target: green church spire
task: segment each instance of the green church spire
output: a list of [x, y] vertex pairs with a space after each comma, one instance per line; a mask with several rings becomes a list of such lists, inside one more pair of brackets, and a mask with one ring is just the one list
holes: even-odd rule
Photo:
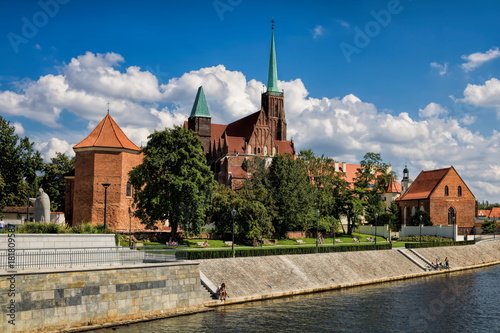
[[267, 91], [278, 92], [279, 92], [279, 90], [277, 84], [278, 79], [277, 74], [277, 66], [276, 55], [274, 37], [274, 18], [272, 21], [272, 34], [271, 47], [270, 56], [269, 67], [268, 80]]
[[211, 118], [210, 112], [209, 112], [202, 85], [200, 86], [198, 90], [194, 104], [191, 113], [190, 117], [198, 117]]

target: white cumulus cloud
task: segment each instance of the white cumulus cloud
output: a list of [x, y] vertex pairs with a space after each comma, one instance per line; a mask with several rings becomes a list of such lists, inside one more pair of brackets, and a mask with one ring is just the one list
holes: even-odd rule
[[479, 52], [473, 53], [469, 55], [463, 55], [461, 58], [466, 61], [466, 62], [461, 65], [462, 69], [467, 72], [471, 71], [485, 63], [494, 59], [500, 57], [500, 50], [496, 47], [494, 47], [484, 53]]
[[419, 109], [419, 116], [427, 118], [436, 117], [443, 115], [447, 113], [446, 109], [440, 105], [436, 103], [430, 103], [423, 109]]

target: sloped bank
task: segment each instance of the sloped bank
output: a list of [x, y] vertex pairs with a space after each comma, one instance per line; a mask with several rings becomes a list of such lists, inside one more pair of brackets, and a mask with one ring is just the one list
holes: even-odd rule
[[297, 255], [286, 255], [263, 257], [232, 258], [200, 260], [200, 271], [211, 284], [218, 285], [225, 282], [230, 298], [223, 303], [219, 301], [213, 301], [205, 302], [205, 306], [213, 306], [294, 295], [397, 280], [435, 274], [441, 274], [460, 270], [476, 268], [500, 263], [500, 242], [494, 241], [465, 246], [428, 248], [414, 250], [431, 262], [438, 258], [443, 261], [447, 256], [450, 260], [452, 269], [444, 271], [425, 271], [396, 250], [388, 250]]

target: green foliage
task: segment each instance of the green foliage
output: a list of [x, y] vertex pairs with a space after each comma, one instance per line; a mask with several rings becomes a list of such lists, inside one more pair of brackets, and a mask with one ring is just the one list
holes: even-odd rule
[[435, 247], [450, 246], [454, 246], [471, 245], [475, 244], [475, 240], [471, 240], [469, 241], [460, 241], [454, 242], [456, 241], [446, 242], [432, 242], [412, 243], [406, 243], [405, 246], [407, 248], [420, 248]]
[[[451, 242], [454, 240], [452, 239], [439, 236], [435, 236], [423, 235], [421, 239], [422, 239], [423, 242]], [[420, 242], [420, 236], [406, 236], [408, 237], [403, 237], [398, 239], [398, 241], [405, 242]]]
[[56, 157], [52, 158], [50, 163], [45, 163], [43, 169], [44, 173], [39, 180], [39, 185], [49, 196], [51, 203], [51, 211], [65, 211], [65, 182], [64, 175], [74, 169], [74, 157], [71, 158], [62, 153], [56, 153]]
[[269, 191], [275, 203], [275, 213], [273, 223], [275, 229], [280, 236], [284, 236], [288, 230], [309, 230], [314, 224], [315, 218], [315, 214], [313, 186], [306, 171], [303, 159], [294, 159], [290, 156], [278, 155], [274, 157], [269, 170]]
[[482, 225], [483, 231], [483, 233], [491, 234], [495, 233], [496, 229], [496, 221], [492, 220], [485, 220]]
[[16, 228], [16, 233], [39, 234], [62, 234], [71, 233], [71, 229], [68, 225], [64, 224], [60, 225], [61, 224], [45, 223], [26, 223], [21, 225]]
[[206, 163], [202, 149], [201, 141], [193, 131], [176, 126], [172, 129], [167, 129], [160, 132], [156, 131], [148, 137], [149, 141], [142, 151], [144, 155], [143, 163], [134, 168], [130, 173], [130, 182], [135, 187], [134, 198], [134, 203], [136, 207], [135, 215], [145, 224], [147, 229], [157, 229], [156, 222], [168, 220], [172, 228], [172, 234], [175, 239], [179, 225], [183, 226], [187, 233], [198, 234], [205, 223], [205, 215], [208, 208], [214, 185], [213, 175]]
[[[83, 234], [108, 234], [113, 232], [109, 229], [105, 229], [103, 224], [97, 225], [93, 225], [90, 223], [85, 223], [81, 224], [71, 227], [66, 224], [42, 223], [33, 222], [29, 222], [19, 226], [16, 229], [16, 233], [20, 233], [47, 234], [66, 234], [70, 233]], [[5, 232], [8, 230], [5, 229], [1, 232]]]
[[415, 212], [415, 213], [411, 218], [408, 224], [408, 225], [413, 226], [418, 226], [421, 224], [425, 226], [432, 226], [433, 224], [431, 220], [430, 215], [426, 212], [422, 210], [419, 210]]
[[[260, 256], [281, 255], [306, 254], [311, 254], [316, 252], [316, 246], [298, 246], [294, 247], [249, 248], [245, 248], [235, 251], [237, 257], [246, 257]], [[342, 252], [359, 251], [382, 250], [387, 250], [392, 248], [392, 244], [388, 243], [386, 244], [376, 245], [372, 244], [366, 245], [351, 245], [329, 246], [320, 246], [318, 249], [318, 253]], [[225, 250], [202, 250], [198, 251], [187, 251], [188, 260], [214, 259], [215, 258], [228, 258], [232, 256], [231, 251]]]
[[36, 172], [42, 170], [43, 166], [43, 162], [39, 152], [34, 150], [33, 145], [27, 137], [21, 138], [15, 134], [15, 128], [7, 121], [2, 117], [0, 117], [0, 209], [6, 206], [17, 206], [26, 205], [28, 195], [33, 195], [36, 191]]

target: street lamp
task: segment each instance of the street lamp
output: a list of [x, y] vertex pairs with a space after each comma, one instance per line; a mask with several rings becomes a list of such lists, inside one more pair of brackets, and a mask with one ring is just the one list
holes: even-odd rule
[[104, 194], [104, 230], [106, 230], [107, 226], [107, 191], [108, 187], [112, 184], [108, 183], [102, 183], [102, 185], [104, 188], [105, 193]]
[[131, 207], [128, 208], [129, 218], [129, 245], [130, 249], [132, 247], [131, 242], [132, 242], [131, 227], [132, 214], [133, 214]]
[[333, 245], [337, 244], [336, 243], [336, 229], [335, 218], [333, 218]]
[[377, 227], [378, 213], [375, 213], [375, 246], [377, 243]]
[[29, 222], [29, 213], [30, 197], [30, 193], [32, 189], [29, 186], [27, 190], [28, 191], [27, 196], [27, 214], [25, 222]]
[[421, 244], [422, 240], [422, 220], [423, 216], [421, 214], [419, 218], [420, 220], [420, 241], [419, 241]]
[[319, 226], [319, 209], [317, 209], [316, 212], [316, 218], [317, 216], [316, 223], [316, 250], [315, 248], [316, 253], [318, 253], [319, 239], [318, 224]]
[[235, 225], [235, 221], [236, 209], [233, 208], [231, 211], [232, 219], [232, 255], [233, 259], [235, 257], [234, 244], [234, 239]]

